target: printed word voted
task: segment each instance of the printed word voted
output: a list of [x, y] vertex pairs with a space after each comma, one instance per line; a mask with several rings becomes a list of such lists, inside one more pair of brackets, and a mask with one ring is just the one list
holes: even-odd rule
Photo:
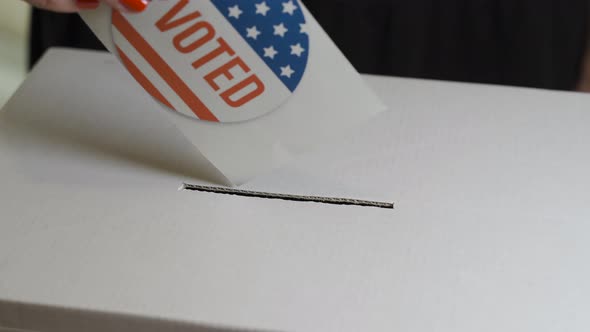
[[[265, 90], [265, 85], [247, 64], [218, 32], [212, 24], [204, 18], [200, 11], [193, 11], [187, 14], [181, 14], [181, 12], [189, 2], [189, 0], [181, 0], [166, 13], [155, 24], [158, 30], [164, 33], [169, 33], [173, 36], [171, 41], [175, 49], [183, 55], [189, 56], [193, 67], [203, 78], [212, 89], [217, 92], [224, 102], [231, 107], [238, 108], [250, 102], [263, 94]], [[211, 68], [213, 63], [222, 63]]]

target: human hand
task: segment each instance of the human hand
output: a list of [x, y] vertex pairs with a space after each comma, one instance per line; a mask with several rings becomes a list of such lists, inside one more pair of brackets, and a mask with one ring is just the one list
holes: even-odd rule
[[81, 10], [95, 9], [103, 2], [120, 11], [142, 12], [147, 6], [150, 0], [23, 0], [35, 7], [56, 12], [77, 12]]

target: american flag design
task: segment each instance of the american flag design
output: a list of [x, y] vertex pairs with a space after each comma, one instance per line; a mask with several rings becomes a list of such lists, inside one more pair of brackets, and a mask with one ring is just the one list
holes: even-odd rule
[[252, 0], [212, 0], [213, 4], [219, 9], [233, 26], [259, 55], [290, 90], [294, 91], [303, 76], [307, 63], [309, 47], [309, 39], [307, 33], [307, 27], [304, 16], [297, 0], [270, 0], [266, 1]]
[[310, 51], [309, 29], [299, 0], [154, 0], [146, 11], [140, 14], [128, 14], [112, 11], [112, 35], [120, 60], [132, 75], [147, 92], [162, 104], [182, 114], [201, 120], [215, 122], [240, 122], [254, 119], [279, 108], [295, 91], [304, 78]]

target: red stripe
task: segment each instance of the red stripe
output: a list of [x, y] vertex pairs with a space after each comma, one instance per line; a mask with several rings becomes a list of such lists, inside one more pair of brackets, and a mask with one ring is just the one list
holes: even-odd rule
[[113, 24], [119, 31], [143, 57], [161, 77], [176, 93], [188, 106], [199, 119], [217, 122], [220, 122], [211, 112], [207, 107], [192, 91], [186, 84], [139, 33], [135, 29], [118, 11], [113, 11]]
[[151, 82], [128, 57], [121, 49], [117, 47], [117, 50], [122, 61], [125, 66], [129, 72], [144, 89], [145, 90], [156, 99], [174, 111], [174, 108], [169, 102]]

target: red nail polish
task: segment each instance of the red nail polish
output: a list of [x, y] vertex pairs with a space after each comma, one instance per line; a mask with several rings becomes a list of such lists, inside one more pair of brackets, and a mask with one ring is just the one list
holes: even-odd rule
[[136, 12], [140, 12], [146, 9], [149, 2], [148, 0], [120, 0], [121, 3], [126, 7], [132, 11]]
[[82, 10], [87, 10], [94, 9], [98, 8], [100, 4], [99, 0], [77, 0], [76, 3], [78, 8]]

